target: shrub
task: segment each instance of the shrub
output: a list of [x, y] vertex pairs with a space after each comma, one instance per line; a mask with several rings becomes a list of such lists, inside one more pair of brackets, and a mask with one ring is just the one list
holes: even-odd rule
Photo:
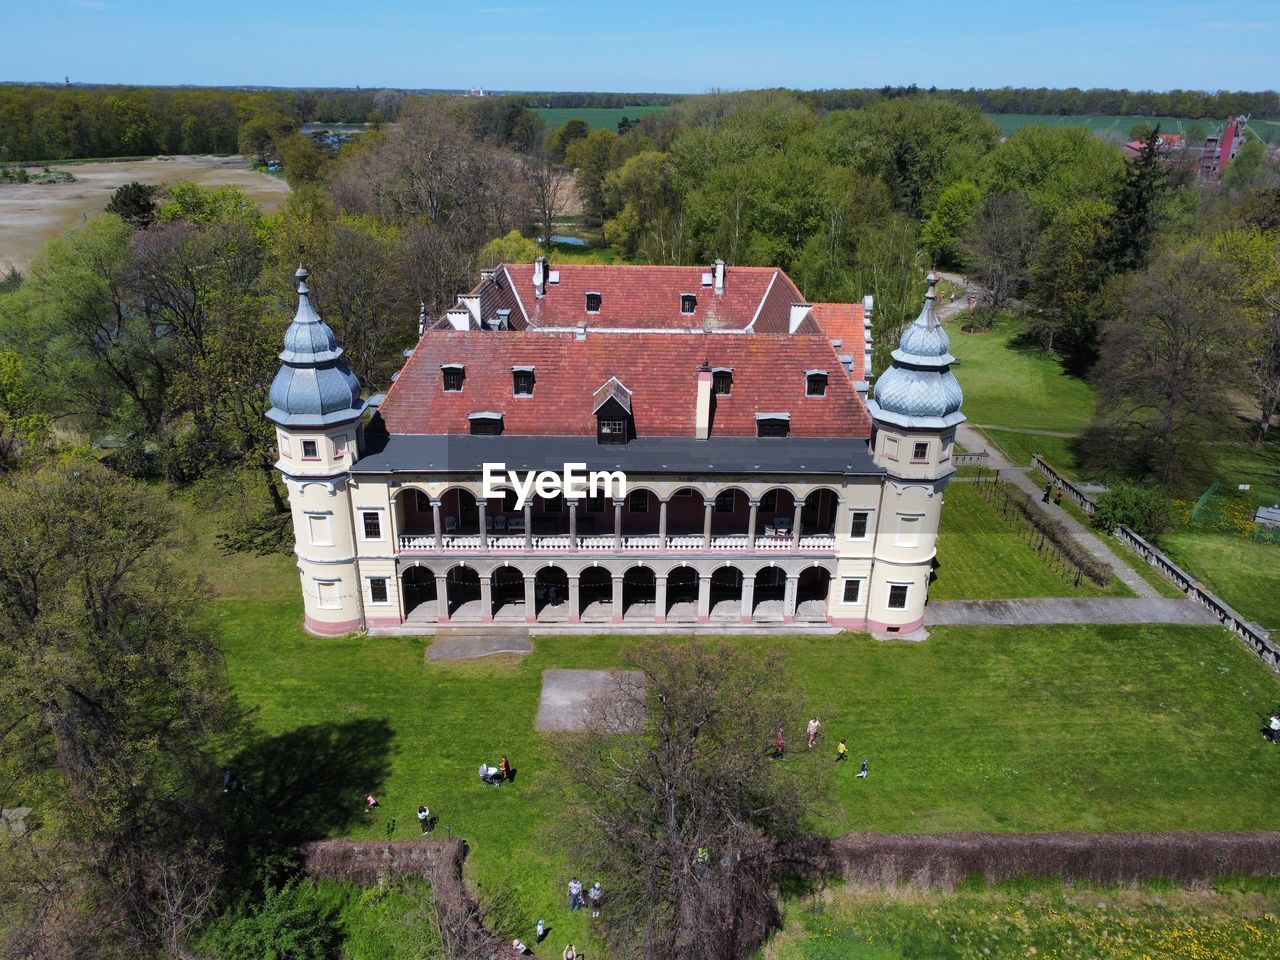
[[1097, 509], [1093, 517], [1094, 524], [1102, 530], [1109, 532], [1123, 524], [1151, 543], [1158, 545], [1160, 537], [1173, 526], [1175, 515], [1173, 502], [1159, 490], [1128, 483], [1120, 483], [1097, 498]]
[[337, 911], [331, 899], [319, 896], [313, 885], [304, 881], [291, 881], [278, 888], [266, 887], [262, 903], [224, 915], [205, 938], [205, 955], [220, 960], [335, 960], [341, 952], [342, 936], [336, 924]]

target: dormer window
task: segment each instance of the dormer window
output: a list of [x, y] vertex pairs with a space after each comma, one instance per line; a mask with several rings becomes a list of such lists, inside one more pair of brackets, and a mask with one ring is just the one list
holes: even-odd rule
[[681, 314], [690, 315], [696, 313], [697, 301], [697, 297], [693, 294], [682, 294], [680, 299], [681, 307]]
[[501, 435], [503, 431], [503, 414], [495, 412], [478, 412], [469, 415], [470, 429], [471, 435], [478, 435], [494, 436]]
[[828, 377], [827, 371], [821, 370], [810, 370], [806, 372], [806, 396], [813, 397], [820, 397], [825, 396], [827, 387]]
[[464, 370], [464, 366], [460, 364], [447, 364], [442, 366], [443, 386], [444, 391], [449, 392], [459, 392], [463, 390]]
[[631, 391], [615, 377], [611, 377], [594, 394], [593, 412], [597, 419], [597, 442], [603, 444], [626, 444], [632, 435]]
[[786, 413], [756, 413], [757, 437], [786, 437], [789, 433], [789, 423], [790, 415]]
[[718, 368], [713, 370], [712, 391], [713, 395], [723, 395], [727, 396], [731, 394], [732, 382], [732, 370], [727, 368]]
[[512, 367], [513, 375], [513, 396], [532, 396], [534, 391], [534, 368], [529, 366]]
[[585, 294], [585, 308], [587, 313], [600, 313], [602, 302], [601, 294], [597, 292], [589, 292]]

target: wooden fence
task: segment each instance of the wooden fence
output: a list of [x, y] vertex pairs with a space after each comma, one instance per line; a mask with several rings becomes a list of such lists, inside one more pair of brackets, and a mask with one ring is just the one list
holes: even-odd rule
[[[1267, 665], [1280, 673], [1280, 648], [1271, 639], [1268, 632], [1247, 620], [1219, 597], [1207, 589], [1189, 573], [1178, 566], [1170, 558], [1131, 529], [1122, 524], [1112, 531], [1113, 535], [1133, 550], [1188, 597], [1212, 612], [1223, 627], [1236, 634]], [[1090, 517], [1096, 512], [1097, 504], [1076, 486], [1064, 478], [1037, 454], [1033, 458], [1033, 466], [1052, 482], [1061, 482], [1064, 490]]]

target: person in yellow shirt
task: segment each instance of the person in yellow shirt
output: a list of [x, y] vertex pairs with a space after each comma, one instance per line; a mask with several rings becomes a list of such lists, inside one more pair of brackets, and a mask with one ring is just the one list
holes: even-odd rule
[[847, 760], [847, 745], [843, 737], [838, 743], [835, 761], [838, 762]]

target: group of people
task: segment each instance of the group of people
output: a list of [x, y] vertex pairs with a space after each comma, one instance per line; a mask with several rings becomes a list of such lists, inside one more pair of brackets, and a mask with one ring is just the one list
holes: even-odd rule
[[[583, 883], [575, 876], [568, 883], [569, 907], [570, 912], [583, 908]], [[603, 890], [600, 882], [596, 881], [586, 893], [586, 897], [590, 901], [593, 918], [599, 918], [603, 899]]]
[[514, 776], [513, 770], [506, 755], [502, 755], [498, 766], [494, 767], [482, 762], [479, 768], [479, 776], [483, 785], [500, 787], [503, 782], [513, 780]]
[[1046, 504], [1050, 502], [1051, 497], [1054, 504], [1060, 506], [1062, 501], [1063, 487], [1060, 482], [1056, 485], [1051, 482], [1047, 482], [1042, 497], [1042, 502]]
[[[812, 750], [817, 743], [821, 733], [822, 724], [816, 716], [811, 718], [806, 726], [807, 742], [808, 749]], [[775, 733], [772, 756], [776, 759], [783, 759], [785, 755], [783, 728], [779, 726]], [[835, 762], [848, 761], [848, 752], [847, 741], [841, 737], [836, 747]], [[867, 779], [868, 773], [869, 760], [864, 759], [857, 777], [861, 779]]]

